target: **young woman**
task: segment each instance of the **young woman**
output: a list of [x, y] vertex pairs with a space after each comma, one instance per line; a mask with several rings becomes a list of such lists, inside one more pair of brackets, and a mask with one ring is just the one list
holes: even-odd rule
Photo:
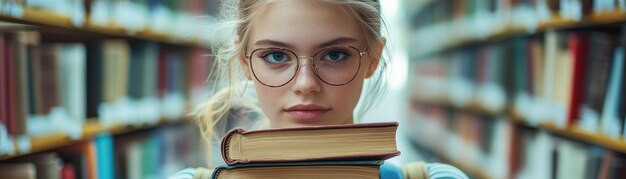
[[[326, 125], [351, 124], [355, 121], [354, 112], [359, 100], [363, 100], [365, 109], [386, 88], [386, 81], [383, 77], [386, 71], [387, 61], [381, 56], [386, 41], [381, 35], [380, 5], [378, 0], [245, 0], [237, 2], [224, 2], [231, 15], [235, 34], [221, 36], [232, 38], [216, 50], [216, 66], [212, 79], [224, 82], [226, 88], [215, 94], [210, 102], [201, 110], [199, 124], [205, 138], [212, 144], [210, 148], [217, 149], [218, 141], [226, 131], [233, 127], [243, 127], [249, 129], [266, 127], [273, 128]], [[424, 164], [422, 173], [431, 178], [468, 178], [462, 172], [452, 166], [441, 164]], [[183, 170], [172, 178], [200, 178], [209, 176], [210, 169], [199, 168]], [[390, 164], [386, 164], [381, 167], [381, 178], [402, 178], [403, 172], [414, 173], [416, 171], [405, 171]], [[359, 98], [365, 86], [372, 95], [368, 95], [365, 99]], [[222, 158], [213, 151], [212, 162]], [[247, 86], [254, 86], [254, 91], [243, 89]], [[247, 92], [254, 95], [243, 94]]]

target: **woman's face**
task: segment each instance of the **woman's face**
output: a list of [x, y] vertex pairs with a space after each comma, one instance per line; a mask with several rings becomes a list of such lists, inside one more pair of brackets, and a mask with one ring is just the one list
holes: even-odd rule
[[[303, 58], [291, 59], [293, 63], [299, 62], [299, 67], [297, 71], [291, 69], [280, 71], [283, 67], [279, 66], [259, 67], [263, 65], [274, 65], [269, 63], [284, 60], [286, 53], [268, 51], [268, 53], [262, 54], [256, 51], [250, 59], [242, 58], [241, 64], [249, 80], [254, 80], [261, 107], [264, 112], [271, 121], [272, 128], [341, 124], [348, 124], [353, 123], [353, 111], [359, 99], [365, 78], [371, 76], [375, 70], [379, 59], [373, 58], [367, 53], [360, 57], [360, 67], [348, 73], [356, 74], [353, 80], [344, 85], [338, 86], [329, 85], [317, 77], [312, 64], [312, 58]], [[259, 9], [259, 13], [251, 23], [251, 33], [245, 55], [251, 55], [252, 51], [261, 48], [284, 48], [294, 52], [298, 57], [303, 56], [312, 57], [319, 51], [328, 47], [340, 47], [351, 46], [357, 48], [356, 53], [343, 53], [339, 51], [335, 53], [318, 54], [319, 59], [338, 59], [347, 57], [359, 59], [358, 51], [363, 51], [366, 47], [364, 36], [355, 19], [339, 7], [321, 2], [309, 1], [282, 1]], [[295, 77], [283, 86], [277, 87], [269, 87], [260, 82], [256, 77], [261, 77], [267, 81], [285, 77], [261, 75], [269, 70], [279, 71], [283, 73], [295, 73]], [[340, 75], [338, 71], [331, 73], [326, 72], [326, 78], [333, 78]]]

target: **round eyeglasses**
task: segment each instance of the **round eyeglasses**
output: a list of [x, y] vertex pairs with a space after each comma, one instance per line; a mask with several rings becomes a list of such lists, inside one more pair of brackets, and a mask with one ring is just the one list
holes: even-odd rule
[[323, 49], [316, 53], [311, 57], [303, 56], [299, 56], [291, 50], [282, 48], [260, 48], [253, 51], [248, 55], [245, 56], [249, 63], [252, 72], [256, 79], [262, 84], [269, 87], [280, 87], [285, 85], [295, 78], [299, 68], [308, 62], [307, 59], [312, 59], [311, 64], [318, 79], [332, 86], [340, 86], [350, 83], [356, 77], [361, 65], [361, 57], [367, 52], [366, 48], [361, 51], [354, 47], [350, 46], [343, 46], [339, 47], [331, 47]]

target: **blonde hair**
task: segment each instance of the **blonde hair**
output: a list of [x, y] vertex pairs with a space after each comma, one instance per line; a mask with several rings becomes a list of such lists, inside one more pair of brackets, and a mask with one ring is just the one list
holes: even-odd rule
[[[195, 117], [204, 139], [209, 143], [209, 151], [213, 140], [219, 141], [223, 135], [218, 135], [215, 128], [220, 121], [227, 119], [231, 108], [236, 107], [249, 108], [258, 111], [258, 99], [242, 97], [244, 92], [253, 90], [245, 90], [248, 83], [239, 64], [239, 59], [244, 56], [245, 48], [248, 44], [249, 35], [251, 30], [250, 25], [255, 16], [258, 9], [274, 3], [276, 0], [227, 0], [222, 2], [222, 10], [219, 17], [220, 23], [212, 33], [212, 48], [215, 56], [213, 68], [208, 80], [210, 85], [215, 93], [208, 102], [196, 109]], [[368, 49], [377, 49], [376, 47], [385, 44], [381, 32], [383, 23], [380, 11], [380, 4], [378, 0], [319, 0], [326, 2], [336, 4], [357, 21], [363, 32]], [[367, 95], [358, 110], [359, 116], [380, 100], [387, 89], [387, 67], [389, 62], [379, 54], [372, 50], [368, 52], [371, 57], [381, 57], [376, 73], [365, 82], [368, 93], [376, 95]], [[258, 126], [265, 126], [265, 123], [258, 121]]]

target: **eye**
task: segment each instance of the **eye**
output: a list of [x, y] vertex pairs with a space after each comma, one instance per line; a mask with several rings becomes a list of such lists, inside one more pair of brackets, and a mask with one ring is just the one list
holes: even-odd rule
[[350, 55], [344, 51], [340, 50], [332, 50], [327, 53], [326, 54], [323, 58], [323, 60], [327, 61], [336, 62], [341, 61], [345, 59]]
[[288, 56], [285, 52], [277, 51], [271, 51], [273, 52], [269, 52], [265, 53], [261, 56], [264, 61], [271, 63], [282, 63], [287, 62], [290, 60]]

